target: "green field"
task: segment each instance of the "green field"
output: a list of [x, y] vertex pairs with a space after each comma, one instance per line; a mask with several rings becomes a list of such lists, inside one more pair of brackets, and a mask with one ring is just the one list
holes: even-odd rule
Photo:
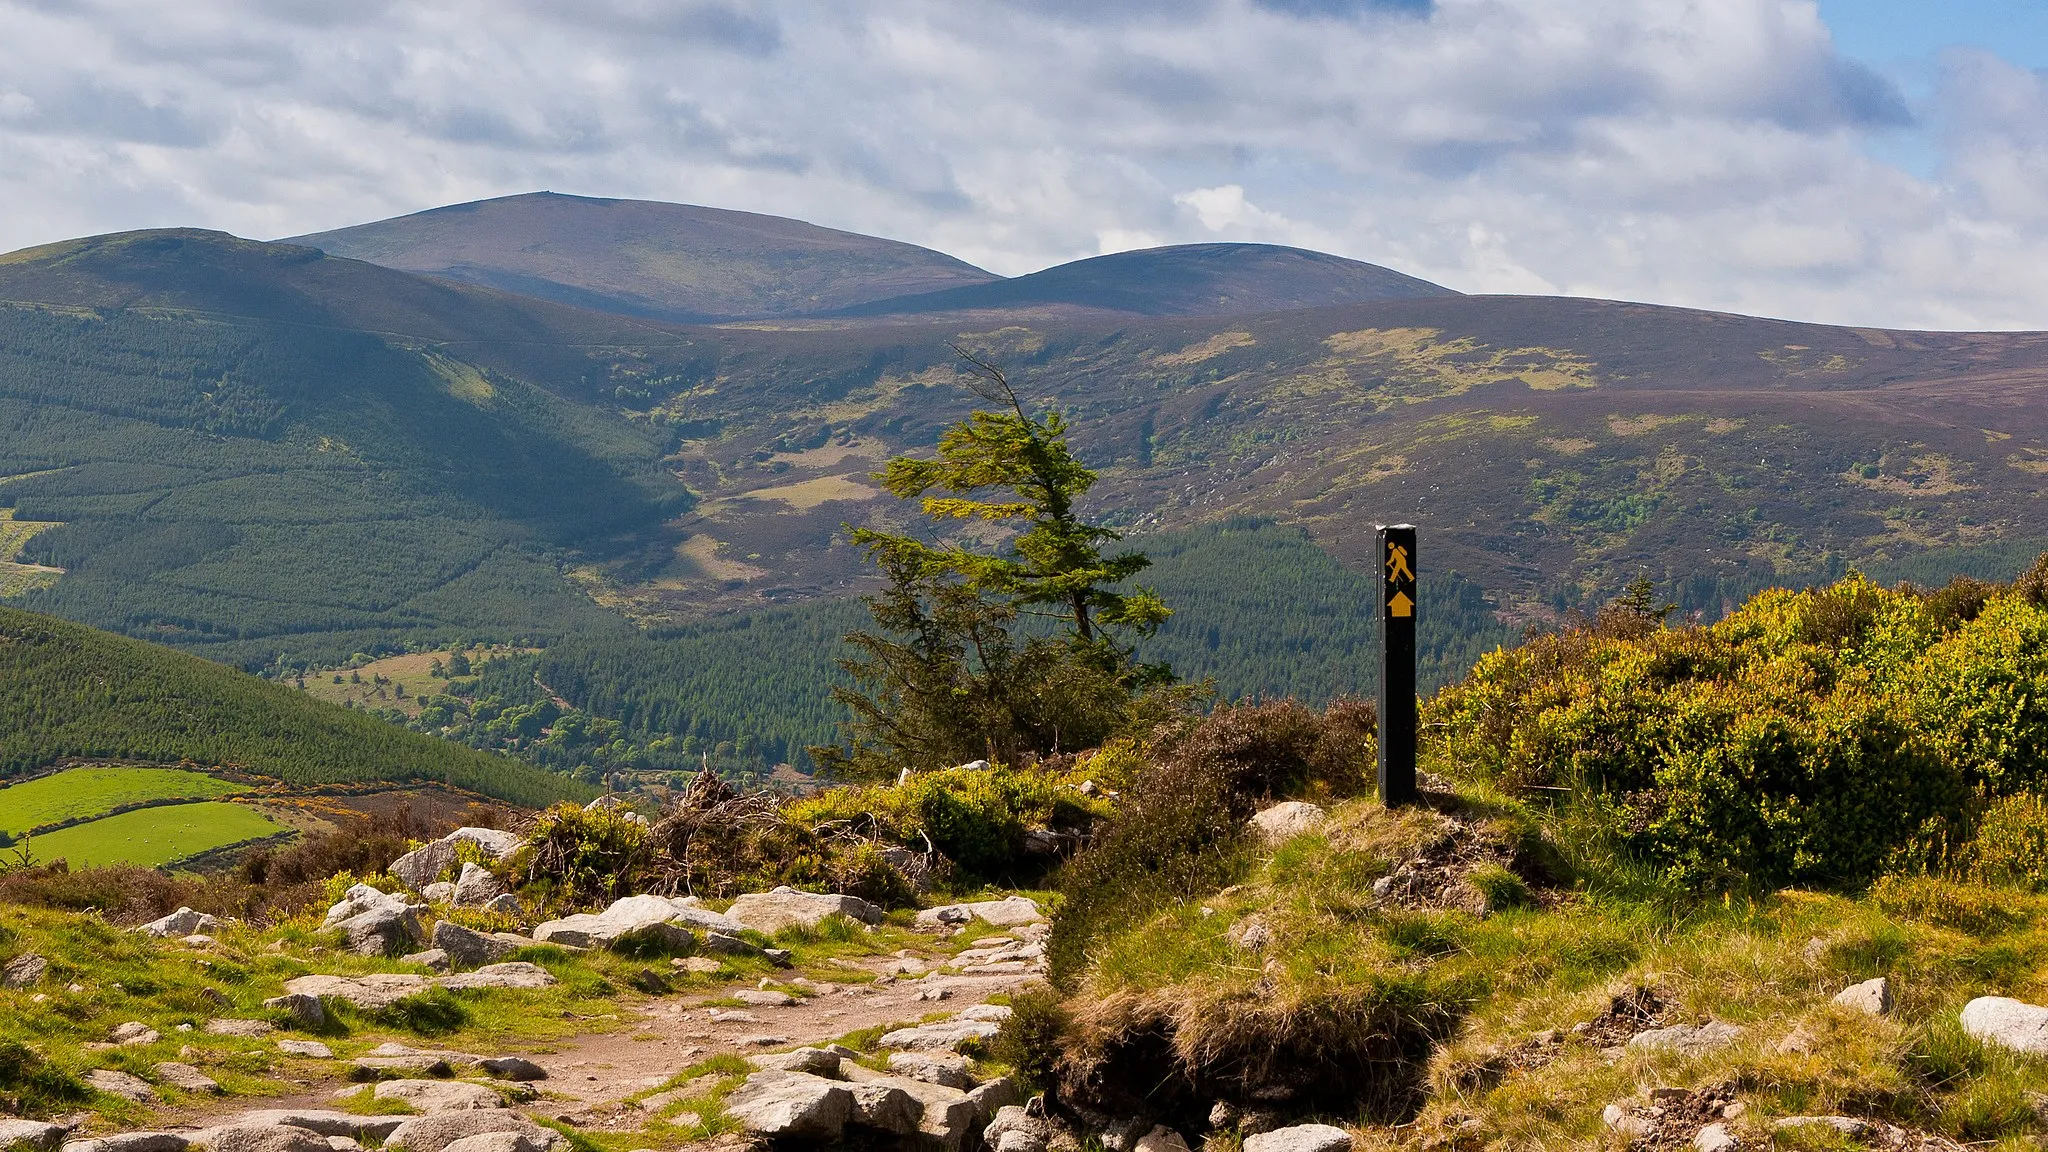
[[283, 832], [287, 829], [255, 809], [230, 803], [212, 801], [139, 810], [81, 824], [29, 840], [30, 849], [39, 862], [65, 859], [72, 868], [128, 863], [147, 867], [171, 864], [214, 849]]
[[133, 804], [160, 799], [206, 799], [233, 794], [245, 789], [203, 773], [177, 769], [121, 767], [81, 767], [0, 789], [0, 833], [18, 835], [31, 829], [91, 816]]

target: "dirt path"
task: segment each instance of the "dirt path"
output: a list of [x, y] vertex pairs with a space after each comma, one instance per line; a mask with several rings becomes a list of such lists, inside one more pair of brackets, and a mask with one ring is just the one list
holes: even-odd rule
[[[917, 1022], [927, 1016], [948, 1015], [1040, 981], [1038, 974], [998, 975], [942, 975], [926, 979], [899, 979], [886, 983], [815, 984], [812, 994], [792, 1005], [710, 1009], [705, 1002], [727, 1000], [740, 989], [652, 1000], [622, 1014], [621, 1026], [610, 1032], [582, 1035], [527, 1055], [548, 1072], [548, 1079], [535, 1085], [556, 1101], [538, 1110], [579, 1126], [608, 1126], [605, 1114], [624, 1112], [623, 1099], [660, 1085], [690, 1065], [722, 1053], [751, 1054], [809, 1044], [823, 1045], [860, 1029]], [[902, 962], [894, 957], [863, 961], [858, 967], [885, 974]]]

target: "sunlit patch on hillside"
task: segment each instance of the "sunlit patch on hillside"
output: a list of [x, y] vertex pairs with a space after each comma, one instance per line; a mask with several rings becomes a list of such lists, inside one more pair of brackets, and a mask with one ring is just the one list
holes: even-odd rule
[[1706, 432], [1712, 435], [1724, 435], [1742, 428], [1747, 422], [1739, 419], [1721, 418], [1715, 418], [1708, 421], [1705, 426]]
[[450, 394], [469, 403], [479, 405], [496, 397], [495, 388], [477, 368], [437, 353], [427, 352], [424, 356], [432, 370], [441, 378]]
[[1389, 383], [1423, 389], [1423, 397], [1459, 395], [1476, 387], [1516, 380], [1540, 391], [1595, 387], [1598, 383], [1589, 358], [1561, 349], [1530, 347], [1494, 350], [1468, 336], [1445, 341], [1441, 329], [1429, 328], [1369, 329], [1335, 334], [1325, 339], [1335, 365], [1370, 367], [1385, 374]]
[[1608, 426], [1616, 436], [1632, 436], [1645, 434], [1671, 424], [1682, 422], [1686, 417], [1654, 414], [1642, 414], [1637, 416], [1627, 417], [1611, 414], [1607, 419]]
[[1779, 349], [1768, 349], [1758, 352], [1759, 357], [1783, 370], [1788, 375], [1798, 377], [1848, 372], [1860, 366], [1860, 362], [1839, 354], [1822, 353], [1804, 345], [1788, 344]]
[[21, 550], [34, 536], [45, 530], [60, 526], [57, 522], [29, 521], [16, 520], [14, 508], [0, 508], [0, 598], [20, 595], [54, 584], [66, 571], [62, 568], [18, 562]]
[[987, 353], [1002, 355], [1033, 355], [1045, 349], [1047, 341], [1043, 334], [1022, 325], [1011, 325], [988, 331], [959, 333], [955, 339], [960, 345], [978, 354]]
[[675, 554], [695, 567], [705, 577], [721, 581], [746, 581], [760, 578], [768, 574], [767, 570], [735, 559], [720, 556], [719, 551], [726, 545], [714, 537], [700, 532], [689, 537], [676, 547]]
[[832, 501], [864, 501], [876, 498], [880, 493], [874, 488], [847, 475], [834, 475], [816, 478], [792, 484], [753, 490], [733, 496], [733, 500], [770, 500], [782, 502], [799, 511], [806, 511]]
[[801, 451], [787, 451], [774, 453], [767, 462], [771, 465], [787, 464], [793, 467], [825, 468], [856, 458], [880, 461], [886, 451], [885, 446], [877, 442], [856, 440], [845, 444], [833, 443]]
[[1154, 364], [1161, 367], [1177, 367], [1190, 365], [1211, 359], [1237, 348], [1252, 346], [1257, 342], [1248, 331], [1232, 331], [1219, 333], [1201, 342], [1190, 345], [1178, 352], [1154, 357]]
[[1582, 438], [1553, 438], [1539, 439], [1540, 445], [1560, 454], [1568, 456], [1578, 456], [1597, 447], [1596, 442]]
[[1842, 475], [1853, 484], [1869, 490], [1909, 496], [1941, 496], [1970, 490], [1973, 486], [1958, 479], [1956, 465], [1949, 457], [1939, 454], [1923, 454], [1903, 463], [1886, 465], [1868, 464], [1853, 467]]
[[2048, 475], [2048, 450], [2029, 448], [2007, 458], [2008, 465], [2021, 471], [2042, 475]]

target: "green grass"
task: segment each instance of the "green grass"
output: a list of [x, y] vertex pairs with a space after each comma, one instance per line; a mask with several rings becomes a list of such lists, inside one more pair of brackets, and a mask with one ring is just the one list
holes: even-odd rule
[[40, 861], [65, 860], [74, 868], [124, 863], [150, 867], [170, 864], [224, 846], [285, 832], [285, 827], [252, 808], [224, 802], [206, 802], [144, 809], [96, 820], [31, 839], [30, 848]]
[[0, 789], [0, 832], [17, 835], [32, 829], [112, 811], [125, 806], [160, 799], [207, 799], [234, 794], [245, 789], [204, 773], [178, 769], [122, 767], [80, 767]]

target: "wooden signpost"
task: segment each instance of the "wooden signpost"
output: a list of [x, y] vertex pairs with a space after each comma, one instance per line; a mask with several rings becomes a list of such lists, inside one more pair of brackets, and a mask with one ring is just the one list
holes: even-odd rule
[[1385, 807], [1411, 805], [1418, 801], [1416, 778], [1418, 716], [1416, 691], [1417, 669], [1416, 624], [1419, 607], [1415, 525], [1378, 525], [1377, 537], [1381, 576], [1381, 659], [1378, 713], [1378, 788]]

